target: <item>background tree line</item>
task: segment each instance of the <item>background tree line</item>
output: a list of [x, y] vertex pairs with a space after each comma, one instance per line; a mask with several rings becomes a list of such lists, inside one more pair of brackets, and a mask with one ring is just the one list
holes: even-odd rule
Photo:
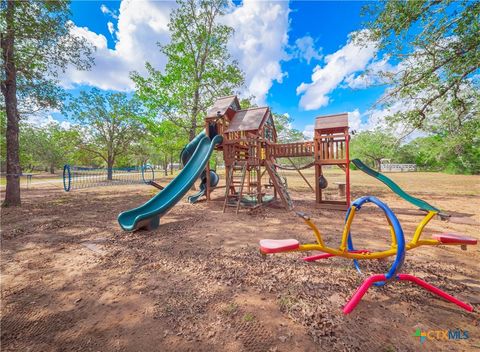
[[[110, 167], [150, 162], [165, 165], [174, 160], [183, 145], [194, 137], [203, 126], [202, 121], [207, 108], [219, 96], [239, 93], [243, 87], [244, 75], [237, 62], [230, 57], [227, 46], [234, 30], [218, 21], [230, 4], [225, 0], [178, 0], [178, 7], [171, 12], [169, 24], [171, 42], [160, 47], [160, 52], [167, 57], [166, 67], [161, 71], [146, 62], [147, 75], [131, 72], [131, 77], [136, 87], [134, 94], [104, 92], [94, 89], [83, 92], [75, 98], [69, 97], [59, 84], [59, 74], [71, 66], [87, 71], [94, 63], [92, 54], [95, 49], [84, 38], [73, 35], [69, 1], [0, 0], [0, 26], [2, 58], [0, 82], [1, 92], [1, 159], [6, 178], [5, 206], [21, 205], [19, 175], [31, 167], [45, 167], [51, 171], [65, 163]], [[378, 104], [386, 108], [402, 103], [405, 108], [392, 113], [386, 118], [392, 129], [400, 124], [411, 132], [420, 130], [425, 136], [408, 143], [386, 130], [359, 133], [352, 139], [352, 155], [378, 163], [379, 157], [388, 157], [397, 162], [414, 162], [427, 169], [479, 174], [479, 133], [480, 99], [478, 74], [480, 65], [480, 2], [425, 1], [410, 2], [387, 1], [370, 3], [366, 8], [369, 19], [357, 40], [373, 40], [398, 63], [397, 70], [378, 73], [388, 88]], [[28, 116], [59, 109], [71, 122], [70, 128], [53, 123], [40, 128], [27, 124]], [[291, 128], [291, 121], [284, 115], [275, 115], [281, 141], [291, 141], [302, 138], [301, 133]]]

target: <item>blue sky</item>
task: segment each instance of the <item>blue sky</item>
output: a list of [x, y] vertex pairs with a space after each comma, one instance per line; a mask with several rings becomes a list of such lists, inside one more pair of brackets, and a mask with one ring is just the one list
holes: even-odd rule
[[[258, 104], [270, 105], [275, 112], [289, 114], [294, 120], [293, 126], [309, 134], [315, 116], [348, 111], [351, 115], [351, 124], [356, 129], [371, 128], [383, 111], [372, 109], [373, 104], [382, 94], [385, 87], [370, 87], [365, 83], [372, 81], [367, 71], [388, 67], [388, 62], [373, 44], [366, 48], [360, 48], [349, 41], [350, 34], [362, 29], [362, 22], [366, 20], [359, 15], [366, 2], [352, 1], [325, 1], [263, 2], [245, 1], [235, 3], [223, 21], [235, 29], [235, 34], [230, 43], [231, 52], [246, 74], [246, 86], [242, 94], [256, 96]], [[83, 36], [97, 47], [95, 68], [90, 72], [81, 72], [70, 69], [62, 79], [63, 85], [73, 94], [90, 87], [131, 92], [133, 88], [128, 76], [129, 71], [136, 70], [142, 72], [146, 60], [161, 69], [165, 63], [156, 46], [156, 42], [166, 43], [169, 39], [167, 24], [169, 13], [176, 4], [164, 1], [125, 1], [73, 1], [71, 5], [72, 17], [78, 34]], [[56, 119], [64, 119], [60, 114], [52, 114]]]

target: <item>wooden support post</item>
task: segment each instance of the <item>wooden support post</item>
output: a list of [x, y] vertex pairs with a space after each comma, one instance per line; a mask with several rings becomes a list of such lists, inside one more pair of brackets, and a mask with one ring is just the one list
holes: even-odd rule
[[350, 137], [349, 132], [347, 127], [344, 132], [345, 136], [345, 152], [346, 166], [345, 164], [346, 171], [345, 169], [346, 175], [346, 202], [349, 207], [351, 203], [350, 184], [350, 174], [349, 169], [350, 171], [349, 164], [350, 166], [349, 151], [349, 143]]
[[320, 194], [319, 179], [320, 175], [319, 168], [320, 167], [318, 163], [320, 162], [321, 155], [322, 151], [321, 144], [322, 143], [319, 137], [319, 132], [315, 130], [314, 135], [314, 159], [315, 165], [314, 163], [315, 173], [315, 199], [316, 203], [320, 203]]
[[321, 175], [321, 165], [320, 165], [316, 163], [315, 166], [315, 176], [316, 202], [319, 203], [321, 202], [321, 189], [319, 184], [319, 180]]
[[262, 194], [261, 174], [261, 167], [259, 166], [256, 167], [257, 173], [256, 171], [257, 177], [257, 193], [258, 203], [256, 204], [260, 204], [263, 203]]

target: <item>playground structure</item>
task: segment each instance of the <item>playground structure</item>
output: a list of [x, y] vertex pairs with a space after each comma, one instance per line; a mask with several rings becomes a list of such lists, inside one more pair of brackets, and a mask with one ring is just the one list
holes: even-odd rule
[[[348, 114], [339, 114], [335, 115], [324, 116], [316, 118], [314, 135], [315, 151], [315, 174], [317, 182], [316, 193], [316, 201], [320, 207], [334, 209], [345, 210], [350, 206], [350, 201], [349, 142]], [[340, 194], [344, 198], [339, 200], [329, 200], [325, 199], [323, 190], [326, 186], [327, 181], [324, 175], [324, 167], [336, 166], [343, 170], [345, 175], [345, 182], [338, 183], [340, 190]]]
[[[303, 141], [291, 143], [278, 143], [276, 130], [272, 114], [269, 107], [254, 107], [242, 110], [236, 96], [219, 97], [207, 112], [205, 120], [205, 129], [182, 149], [181, 158], [184, 168], [175, 179], [153, 198], [142, 206], [120, 214], [118, 220], [123, 230], [132, 231], [143, 227], [152, 229], [159, 225], [159, 219], [179, 201], [193, 185], [197, 178], [201, 178], [200, 191], [188, 198], [189, 202], [194, 203], [204, 196], [210, 202], [212, 191], [218, 188], [225, 188], [223, 211], [233, 206], [238, 214], [240, 207], [254, 208], [267, 204], [275, 200], [280, 199], [285, 209], [292, 210], [294, 206], [287, 189], [287, 184], [277, 171], [283, 167], [276, 160], [283, 158], [289, 160], [294, 168], [313, 189], [301, 172], [303, 168], [315, 166], [318, 178], [315, 184], [316, 199], [319, 206], [347, 210], [350, 200], [348, 141], [348, 115], [344, 114], [317, 118], [314, 141]], [[344, 199], [339, 201], [332, 201], [324, 199], [322, 191], [325, 187], [323, 167], [337, 165], [345, 172], [346, 178], [340, 185]], [[224, 186], [218, 186], [219, 177], [214, 170], [210, 170], [209, 159], [214, 150], [222, 152], [226, 171], [226, 181]], [[297, 167], [290, 158], [312, 157], [315, 161], [303, 167]]]
[[[278, 174], [274, 164], [275, 152], [274, 146], [278, 146], [277, 141], [277, 135], [271, 112], [268, 107], [241, 109], [236, 96], [229, 96], [217, 100], [212, 108], [207, 113], [206, 122], [206, 130], [209, 135], [219, 134], [223, 136], [223, 143], [215, 148], [223, 152], [226, 174], [225, 196], [223, 210], [230, 206], [235, 208], [237, 213], [240, 206], [257, 207], [276, 199], [278, 195], [286, 209], [293, 210], [293, 204], [282, 180]], [[213, 188], [211, 186], [209, 165], [207, 165], [206, 198], [210, 201]], [[273, 187], [273, 195], [269, 192]]]
[[[300, 244], [296, 239], [274, 240], [266, 239], [260, 241], [260, 251], [263, 255], [276, 253], [300, 251], [321, 251], [321, 254], [306, 257], [302, 260], [309, 262], [336, 256], [354, 260], [354, 265], [358, 272], [361, 273], [358, 260], [382, 259], [391, 256], [396, 256], [394, 261], [387, 273], [374, 275], [368, 278], [363, 282], [343, 309], [344, 314], [348, 314], [353, 311], [369, 288], [373, 285], [380, 286], [391, 280], [397, 280], [410, 281], [447, 300], [468, 311], [473, 311], [473, 307], [459, 300], [413, 275], [400, 273], [405, 257], [406, 251], [422, 246], [455, 245], [460, 245], [462, 249], [466, 250], [467, 245], [477, 245], [477, 239], [453, 234], [442, 234], [434, 235], [432, 239], [421, 239], [422, 232], [433, 217], [437, 215], [443, 216], [439, 209], [417, 198], [410, 196], [397, 185], [383, 175], [370, 173], [377, 178], [384, 177], [380, 180], [385, 183], [400, 196], [427, 213], [418, 225], [410, 241], [406, 242], [403, 230], [399, 221], [392, 210], [384, 203], [372, 196], [363, 197], [354, 201], [347, 211], [341, 242], [339, 248], [333, 248], [326, 245], [323, 240], [320, 231], [307, 215], [303, 213], [297, 213], [313, 231], [316, 239], [316, 243], [308, 244]], [[354, 249], [351, 228], [355, 215], [365, 203], [373, 203], [383, 210], [390, 228], [391, 244], [388, 250], [372, 252], [366, 249]], [[367, 167], [358, 160], [354, 160], [355, 165], [360, 168]]]
[[[223, 135], [223, 144], [216, 146], [217, 150], [223, 151], [226, 171], [226, 186], [224, 204], [224, 212], [227, 206], [235, 207], [237, 213], [241, 206], [248, 207], [257, 207], [279, 198], [286, 210], [292, 210], [294, 206], [287, 189], [286, 183], [279, 174], [277, 170], [285, 168], [276, 161], [282, 158], [290, 161], [292, 168], [298, 172], [312, 190], [314, 189], [300, 171], [305, 168], [314, 166], [316, 173], [315, 192], [318, 205], [325, 208], [347, 209], [350, 202], [349, 165], [349, 152], [348, 115], [344, 114], [316, 117], [315, 136], [314, 141], [304, 141], [289, 143], [278, 143], [274, 121], [269, 107], [258, 107], [241, 110], [236, 96], [220, 97], [207, 112], [206, 121], [206, 132], [211, 136], [218, 134]], [[345, 199], [337, 200], [325, 200], [322, 189], [326, 187], [323, 171], [325, 166], [339, 166], [345, 173], [345, 182], [339, 183], [340, 194]], [[312, 157], [314, 162], [298, 168], [291, 158]], [[208, 180], [210, 173], [207, 165], [206, 197], [208, 201], [214, 188]], [[269, 194], [269, 189], [273, 189], [273, 194]]]
[[[214, 169], [210, 170], [209, 160], [214, 150], [223, 152], [226, 172], [225, 193], [223, 211], [234, 206], [237, 213], [241, 207], [257, 208], [278, 198], [289, 212], [294, 207], [285, 183], [277, 172], [281, 166], [276, 161], [281, 158], [313, 157], [315, 161], [304, 167], [315, 167], [315, 184], [316, 204], [320, 207], [347, 211], [341, 242], [338, 249], [325, 245], [320, 232], [308, 216], [302, 213], [297, 213], [314, 232], [316, 243], [301, 244], [295, 239], [259, 241], [261, 254], [300, 251], [321, 251], [321, 254], [305, 257], [304, 261], [313, 261], [338, 256], [354, 260], [355, 267], [360, 272], [358, 260], [380, 259], [395, 255], [395, 260], [387, 273], [373, 276], [365, 280], [344, 308], [344, 313], [348, 314], [356, 307], [370, 286], [382, 285], [391, 280], [404, 280], [413, 282], [469, 311], [474, 310], [471, 306], [451, 296], [439, 289], [412, 275], [400, 273], [407, 251], [421, 246], [460, 245], [462, 249], [477, 243], [477, 239], [451, 234], [436, 235], [431, 239], [420, 239], [425, 227], [434, 216], [448, 217], [437, 208], [418, 198], [411, 196], [388, 177], [371, 169], [358, 159], [349, 160], [349, 131], [347, 114], [328, 115], [316, 118], [314, 140], [291, 143], [278, 143], [273, 117], [269, 107], [241, 108], [236, 96], [220, 97], [206, 114], [205, 129], [182, 150], [181, 157], [184, 167], [180, 174], [159, 193], [142, 206], [122, 213], [117, 218], [123, 230], [130, 231], [142, 228], [153, 229], [159, 226], [160, 218], [185, 195], [200, 176], [201, 180], [200, 191], [188, 199], [193, 203], [203, 196], [210, 201], [212, 191], [218, 187], [219, 178]], [[400, 222], [388, 206], [373, 196], [362, 197], [350, 204], [350, 162], [360, 170], [382, 182], [400, 197], [427, 213], [417, 227], [411, 241], [407, 243]], [[351, 233], [351, 226], [356, 213], [367, 203], [373, 203], [383, 210], [390, 228], [391, 247], [385, 251], [372, 252], [366, 249], [355, 249]], [[328, 184], [325, 175], [325, 168], [335, 166], [344, 171], [345, 181], [338, 184], [342, 199], [337, 200], [325, 199], [324, 190]], [[298, 167], [291, 163], [308, 184]]]

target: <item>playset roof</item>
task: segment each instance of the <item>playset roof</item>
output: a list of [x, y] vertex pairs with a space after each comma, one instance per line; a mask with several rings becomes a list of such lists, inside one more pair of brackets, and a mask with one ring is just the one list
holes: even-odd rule
[[337, 114], [321, 116], [317, 117], [315, 121], [315, 129], [334, 129], [339, 128], [348, 127], [348, 113], [340, 113], [342, 114]]
[[207, 112], [207, 118], [212, 118], [217, 117], [217, 113], [221, 114], [219, 115], [224, 115], [230, 107], [233, 110], [240, 110], [240, 105], [238, 100], [236, 96], [232, 95], [233, 96], [227, 96], [218, 98], [213, 105]]
[[228, 128], [225, 132], [248, 131], [259, 130], [261, 126], [267, 115], [269, 115], [269, 107], [259, 107], [257, 108], [253, 108], [242, 110], [237, 111], [232, 119]]

